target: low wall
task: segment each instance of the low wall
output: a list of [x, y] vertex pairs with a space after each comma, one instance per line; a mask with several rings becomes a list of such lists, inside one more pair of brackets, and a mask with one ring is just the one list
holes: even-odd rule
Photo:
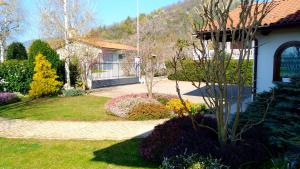
[[115, 79], [99, 80], [94, 80], [92, 81], [92, 85], [91, 89], [97, 89], [97, 88], [113, 86], [119, 85], [132, 84], [139, 83], [139, 78], [137, 77], [133, 77], [129, 78], [125, 78]]

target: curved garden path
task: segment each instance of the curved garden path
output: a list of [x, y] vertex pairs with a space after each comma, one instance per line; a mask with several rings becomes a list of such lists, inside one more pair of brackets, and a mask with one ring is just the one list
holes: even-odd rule
[[152, 131], [155, 126], [164, 122], [166, 120], [140, 121], [103, 121], [91, 122], [57, 121], [32, 121], [16, 119], [10, 119], [0, 118], [0, 137], [11, 138], [23, 138], [46, 139], [52, 139], [67, 140], [71, 139], [84, 140], [121, 140], [135, 138], [142, 138], [148, 135]]

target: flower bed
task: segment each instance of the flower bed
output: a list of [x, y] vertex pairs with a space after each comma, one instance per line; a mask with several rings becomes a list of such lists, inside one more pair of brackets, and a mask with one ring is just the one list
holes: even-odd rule
[[4, 105], [14, 103], [20, 101], [20, 100], [16, 94], [7, 92], [3, 92], [1, 93], [0, 94], [0, 105]]
[[126, 117], [131, 110], [133, 110], [134, 107], [139, 105], [142, 104], [163, 104], [165, 103], [172, 98], [173, 98], [177, 97], [175, 95], [159, 94], [154, 94], [152, 99], [148, 98], [147, 93], [142, 93], [140, 94], [134, 94], [126, 95], [114, 98], [107, 103], [105, 107], [106, 107], [106, 109], [115, 115], [121, 117]]

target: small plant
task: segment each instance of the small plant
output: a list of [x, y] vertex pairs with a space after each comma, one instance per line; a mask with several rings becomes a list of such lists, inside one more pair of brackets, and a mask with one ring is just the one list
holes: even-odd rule
[[85, 91], [78, 89], [69, 89], [65, 90], [62, 90], [62, 93], [63, 95], [68, 97], [69, 96], [82, 96], [86, 94]]
[[173, 111], [175, 111], [173, 112], [180, 116], [182, 116], [187, 113], [188, 113], [186, 109], [187, 108], [189, 112], [190, 110], [191, 112], [191, 107], [192, 107], [191, 103], [187, 100], [185, 102], [186, 108], [185, 107], [182, 103], [180, 99], [171, 99], [166, 105], [167, 108]]
[[129, 112], [128, 117], [131, 120], [144, 120], [161, 119], [170, 117], [171, 113], [170, 112], [165, 106], [160, 104], [146, 103], [142, 103], [136, 106]]
[[38, 54], [35, 59], [35, 67], [34, 69], [35, 73], [33, 77], [33, 80], [30, 86], [29, 96], [33, 98], [36, 98], [51, 95], [57, 94], [60, 89], [63, 83], [56, 80], [58, 77], [55, 70], [51, 68], [51, 63], [46, 60], [45, 56], [41, 55], [43, 54]]
[[205, 111], [206, 109], [207, 111], [207, 109], [206, 105], [202, 103], [198, 104], [194, 104], [194, 102], [191, 106], [191, 110], [192, 114], [201, 113]]
[[161, 167], [160, 165], [160, 169], [228, 169], [230, 168], [222, 164], [220, 160], [211, 158], [212, 157], [202, 157], [198, 155], [194, 154], [189, 155], [185, 154], [180, 155], [169, 158], [165, 158], [163, 161]]
[[14, 103], [20, 101], [20, 99], [16, 94], [7, 92], [3, 92], [5, 93], [0, 93], [0, 106], [3, 105]]

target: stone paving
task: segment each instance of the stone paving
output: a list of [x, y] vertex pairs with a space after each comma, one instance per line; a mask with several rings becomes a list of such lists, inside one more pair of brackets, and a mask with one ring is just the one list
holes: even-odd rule
[[[132, 84], [130, 85], [115, 86], [111, 87], [101, 88], [93, 91], [91, 94], [97, 96], [111, 97], [111, 98], [120, 96], [128, 94], [145, 93], [147, 93], [147, 90], [145, 84]], [[190, 94], [197, 90], [191, 83], [192, 82], [186, 82], [180, 81], [179, 84], [181, 92], [182, 95], [184, 99], [188, 99], [190, 101], [198, 103], [204, 103], [203, 98], [200, 96], [196, 96], [192, 94]], [[153, 88], [153, 92], [156, 93], [161, 93], [177, 95], [176, 89], [176, 85], [175, 81], [173, 81], [164, 79], [156, 82]]]
[[11, 119], [0, 118], [0, 137], [11, 138], [26, 138], [43, 139], [74, 140], [121, 140], [135, 138], [143, 138], [150, 134], [155, 126], [162, 123], [167, 120], [140, 121], [112, 121], [90, 122], [80, 122], [58, 121], [32, 121], [16, 119], [11, 120]]

